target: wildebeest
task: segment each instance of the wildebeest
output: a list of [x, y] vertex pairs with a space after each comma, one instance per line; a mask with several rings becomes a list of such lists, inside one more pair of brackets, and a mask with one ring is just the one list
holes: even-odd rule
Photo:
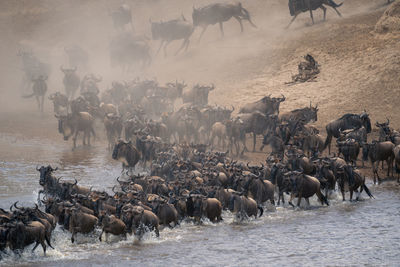
[[195, 27], [201, 26], [203, 29], [199, 38], [199, 42], [203, 35], [209, 25], [214, 25], [219, 22], [219, 24], [222, 36], [224, 35], [223, 26], [223, 22], [230, 20], [233, 16], [239, 23], [241, 28], [241, 32], [243, 32], [242, 20], [248, 20], [253, 27], [257, 27], [251, 20], [249, 12], [244, 8], [243, 8], [241, 3], [236, 4], [221, 3], [217, 3], [213, 4], [210, 4], [201, 8], [196, 9], [194, 6], [192, 16], [194, 28]]
[[150, 47], [146, 40], [136, 38], [128, 33], [121, 33], [115, 37], [111, 40], [109, 48], [110, 54], [111, 66], [119, 66], [124, 71], [129, 72], [134, 65], [140, 63], [142, 68], [149, 66], [151, 62]]
[[73, 208], [66, 209], [65, 223], [63, 224], [69, 226], [69, 230], [72, 234], [71, 238], [71, 242], [74, 243], [76, 233], [89, 233], [93, 231], [98, 222], [98, 218], [90, 214], [85, 213], [73, 207]]
[[102, 241], [102, 235], [105, 231], [106, 238], [106, 242], [107, 242], [109, 233], [113, 234], [114, 235], [125, 235], [126, 238], [126, 227], [125, 223], [114, 215], [104, 215], [100, 217], [100, 223], [102, 226], [102, 231], [100, 235], [99, 240]]
[[[36, 249], [39, 244], [43, 247], [44, 255], [46, 255], [46, 247], [45, 243], [46, 239], [46, 230], [44, 225], [38, 221], [32, 221], [25, 223], [20, 221], [10, 225], [11, 226], [8, 233], [7, 239], [7, 243], [9, 244], [11, 250], [20, 250], [29, 245], [33, 243], [36, 243], [32, 251], [32, 252]], [[49, 240], [46, 241], [49, 243]]]
[[347, 163], [351, 162], [354, 166], [356, 166], [356, 162], [360, 151], [360, 144], [354, 139], [347, 139], [343, 141], [341, 141], [337, 140], [337, 145], [339, 153], [340, 154], [337, 155], [342, 154], [344, 158]]
[[[339, 175], [337, 175], [337, 182], [342, 194], [342, 198], [344, 202], [345, 200], [345, 191], [350, 191], [350, 201], [352, 201], [353, 191], [358, 192], [358, 194], [356, 198], [356, 200], [358, 200], [360, 195], [363, 190], [365, 190], [369, 197], [373, 199], [373, 196], [368, 188], [365, 184], [365, 178], [361, 173], [359, 170], [354, 170], [354, 168], [353, 167], [349, 165], [345, 165], [343, 169], [339, 173]], [[356, 190], [360, 189], [360, 191], [359, 192]]]
[[364, 111], [363, 113], [359, 114], [351, 114], [349, 113], [344, 115], [340, 118], [329, 123], [328, 123], [326, 127], [327, 137], [325, 141], [324, 149], [329, 146], [329, 154], [330, 152], [330, 146], [332, 137], [339, 138], [340, 136], [340, 131], [351, 129], [356, 129], [364, 126], [368, 134], [371, 132], [371, 124], [370, 119], [368, 114]]
[[30, 86], [32, 79], [33, 79], [40, 76], [46, 77], [50, 76], [51, 68], [49, 64], [43, 62], [36, 57], [32, 51], [25, 50], [19, 50], [17, 54], [17, 55], [21, 57], [22, 63], [22, 70], [24, 74], [21, 87], [22, 91], [24, 91]]
[[215, 88], [214, 84], [213, 84], [209, 86], [196, 84], [190, 89], [186, 89], [183, 93], [182, 95], [183, 103], [192, 103], [195, 105], [200, 105], [200, 106], [209, 104], [208, 103], [208, 96], [209, 92], [215, 89]]
[[312, 121], [316, 122], [318, 119], [317, 114], [319, 109], [318, 108], [318, 103], [314, 108], [311, 103], [310, 101], [310, 106], [308, 107], [293, 110], [289, 112], [284, 113], [279, 116], [281, 123], [282, 121], [289, 122], [298, 122], [304, 124], [308, 123]]
[[271, 98], [270, 96], [266, 96], [259, 100], [255, 102], [244, 105], [239, 111], [239, 113], [251, 113], [257, 111], [261, 112], [267, 115], [274, 114], [279, 115], [279, 111], [280, 103], [284, 101], [286, 99], [284, 95], [281, 96], [283, 97], [275, 97]]
[[393, 152], [395, 160], [395, 168], [396, 172], [398, 175], [397, 182], [399, 182], [400, 178], [400, 145], [397, 145], [397, 146], [393, 148]]
[[59, 133], [63, 134], [65, 142], [74, 134], [73, 141], [73, 149], [77, 148], [76, 147], [76, 142], [79, 132], [84, 132], [83, 139], [83, 145], [86, 145], [86, 139], [89, 146], [90, 144], [90, 137], [91, 133], [95, 138], [95, 133], [93, 127], [94, 121], [94, 117], [87, 112], [77, 112], [79, 113], [74, 113], [66, 115], [58, 116], [60, 115], [54, 115], [58, 120], [58, 129]]
[[291, 201], [297, 197], [298, 199], [297, 206], [300, 206], [301, 198], [305, 198], [305, 199], [309, 205], [309, 198], [315, 194], [316, 194], [320, 201], [323, 206], [324, 203], [329, 206], [329, 203], [325, 196], [321, 193], [320, 188], [320, 183], [318, 179], [314, 177], [295, 171], [293, 171], [286, 174], [283, 182], [283, 186], [286, 192], [290, 192], [291, 196], [289, 202], [290, 205], [294, 207]]
[[47, 76], [44, 76], [40, 75], [39, 77], [32, 79], [33, 84], [32, 87], [33, 93], [29, 95], [24, 95], [23, 98], [29, 98], [35, 96], [36, 99], [38, 104], [38, 108], [42, 113], [43, 111], [44, 101], [44, 97], [47, 91], [47, 83], [46, 85]]
[[365, 161], [369, 158], [371, 162], [374, 179], [374, 185], [377, 177], [379, 184], [381, 180], [378, 174], [379, 161], [386, 161], [388, 166], [387, 176], [389, 176], [391, 171], [393, 177], [393, 163], [394, 157], [393, 150], [395, 146], [392, 142], [388, 141], [382, 142], [373, 141], [372, 143], [368, 144], [364, 144], [363, 149], [363, 158]]
[[112, 157], [115, 160], [122, 162], [123, 171], [127, 168], [131, 170], [133, 169], [140, 159], [141, 157], [140, 153], [133, 145], [131, 141], [127, 142], [125, 142], [121, 140], [119, 140], [115, 145], [113, 150]]
[[147, 210], [140, 206], [134, 206], [130, 207], [123, 207], [122, 209], [123, 213], [121, 218], [127, 226], [127, 231], [134, 231], [135, 235], [137, 235], [140, 240], [147, 229], [151, 231], [151, 229], [155, 231], [157, 237], [159, 237], [159, 220], [156, 214], [151, 211]]
[[221, 122], [217, 122], [215, 123], [214, 123], [211, 129], [211, 133], [210, 140], [211, 147], [214, 147], [214, 141], [215, 137], [218, 137], [218, 144], [221, 148], [221, 142], [222, 144], [222, 149], [225, 149], [225, 140], [227, 136], [226, 126], [222, 123]]
[[216, 221], [218, 222], [222, 220], [221, 214], [222, 212], [222, 204], [218, 199], [214, 198], [207, 198], [202, 195], [190, 195], [187, 201], [187, 207], [189, 216], [193, 216], [199, 222], [202, 216], [206, 217], [212, 222]]
[[86, 93], [91, 93], [97, 95], [100, 91], [97, 84], [102, 81], [102, 77], [101, 76], [97, 76], [97, 77], [93, 74], [86, 74], [82, 79], [80, 85], [80, 92], [83, 96]]
[[255, 200], [249, 197], [243, 196], [236, 193], [233, 193], [230, 200], [229, 210], [237, 214], [236, 216], [237, 216], [241, 219], [247, 218], [253, 216], [257, 219], [257, 214], [260, 209], [260, 213], [259, 217], [261, 217], [263, 213], [263, 209], [260, 204], [259, 206]]
[[112, 113], [109, 113], [105, 115], [104, 120], [104, 126], [105, 126], [108, 143], [108, 149], [111, 150], [113, 145], [117, 140], [121, 138], [121, 134], [123, 126], [123, 124], [120, 116], [118, 116]]
[[118, 30], [123, 30], [126, 24], [130, 24], [132, 28], [133, 31], [134, 29], [132, 22], [132, 18], [131, 9], [129, 5], [125, 4], [122, 4], [118, 9], [111, 12], [110, 11], [110, 15], [112, 19], [114, 28]]
[[344, 3], [337, 4], [332, 0], [289, 0], [289, 5], [290, 15], [294, 17], [293, 18], [290, 22], [286, 28], [289, 28], [290, 26], [296, 18], [300, 13], [309, 11], [311, 16], [312, 22], [314, 25], [314, 20], [312, 11], [317, 9], [320, 8], [323, 10], [324, 14], [324, 22], [326, 19], [326, 9], [325, 5], [332, 7], [340, 17], [342, 16], [340, 12], [336, 9], [339, 7]]
[[63, 82], [66, 94], [68, 98], [69, 99], [73, 99], [76, 92], [79, 88], [80, 84], [80, 79], [78, 75], [76, 74], [77, 68], [77, 67], [72, 68], [68, 69], [61, 66], [60, 69], [64, 74]]
[[193, 32], [194, 28], [190, 23], [186, 21], [182, 15], [182, 20], [178, 19], [172, 20], [165, 22], [152, 22], [150, 19], [152, 36], [153, 40], [161, 40], [160, 46], [155, 54], [158, 54], [159, 50], [164, 46], [164, 54], [166, 57], [166, 49], [170, 42], [177, 40], [183, 39], [183, 42], [180, 48], [176, 51], [175, 55], [179, 53], [184, 47], [186, 52], [189, 45], [189, 39]]
[[59, 92], [55, 92], [57, 93], [52, 94], [49, 96], [49, 100], [53, 101], [53, 107], [55, 114], [60, 115], [66, 115], [68, 110], [68, 97], [65, 95]]

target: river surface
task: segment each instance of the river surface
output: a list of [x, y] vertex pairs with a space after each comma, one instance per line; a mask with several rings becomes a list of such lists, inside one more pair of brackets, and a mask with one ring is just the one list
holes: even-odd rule
[[[267, 206], [263, 217], [240, 223], [235, 221], [233, 215], [228, 212], [223, 213], [223, 222], [215, 224], [206, 221], [203, 225], [195, 225], [190, 222], [185, 222], [173, 229], [163, 229], [158, 239], [152, 234], [146, 234], [143, 240], [139, 241], [132, 237], [122, 240], [112, 236], [107, 243], [98, 241], [99, 230], [88, 236], [78, 235], [74, 244], [70, 243], [70, 234], [57, 227], [53, 233], [52, 242], [55, 249], [48, 248], [46, 258], [40, 246], [33, 253], [29, 252], [33, 246], [26, 248], [22, 256], [5, 255], [0, 265], [9, 266], [74, 266], [78, 265], [89, 266], [105, 265], [110, 266], [164, 266], [168, 265], [213, 266], [400, 266], [400, 202], [399, 187], [393, 183], [385, 183], [375, 187], [368, 179], [368, 185], [376, 199], [369, 199], [364, 192], [359, 202], [342, 202], [340, 196], [334, 194], [329, 207], [322, 206], [313, 198], [310, 206], [299, 209]], [[37, 194], [40, 189], [38, 173], [34, 167], [49, 164], [60, 167], [55, 175], [65, 180], [76, 178], [80, 184], [94, 186], [94, 189], [104, 189], [110, 193], [121, 170], [120, 164], [112, 160], [104, 145], [96, 142], [92, 148], [78, 147], [76, 151], [71, 151], [71, 144], [44, 139], [29, 139], [4, 134], [0, 136], [0, 207], [8, 209], [13, 202], [19, 201], [20, 205], [31, 206], [36, 202]]]

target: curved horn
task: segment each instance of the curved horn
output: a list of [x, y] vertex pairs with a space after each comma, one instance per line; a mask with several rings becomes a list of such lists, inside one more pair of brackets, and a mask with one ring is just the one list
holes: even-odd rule
[[37, 172], [38, 171], [41, 169], [38, 168], [38, 164], [36, 167]]
[[17, 209], [21, 210], [23, 208], [17, 207], [17, 205], [16, 204], [20, 201], [16, 201], [13, 206]]
[[387, 119], [387, 123], [389, 126], [390, 121], [388, 117]]
[[72, 185], [76, 185], [78, 182], [74, 177], [75, 183]]
[[231, 110], [232, 113], [235, 109], [236, 108], [232, 105], [231, 104], [232, 108], [232, 112]]
[[35, 210], [38, 210], [39, 208], [37, 204], [35, 202]]
[[116, 192], [114, 190], [116, 186], [115, 184], [112, 189], [112, 193], [113, 191], [116, 195]]

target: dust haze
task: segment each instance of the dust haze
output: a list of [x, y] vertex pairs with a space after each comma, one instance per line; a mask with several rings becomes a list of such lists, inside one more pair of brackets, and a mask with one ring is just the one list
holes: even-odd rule
[[[17, 54], [20, 49], [31, 49], [39, 59], [51, 65], [45, 104], [45, 113], [52, 114], [52, 105], [47, 99], [48, 95], [57, 91], [64, 93], [60, 66], [69, 66], [64, 48], [69, 45], [79, 45], [90, 53], [88, 70], [77, 70], [81, 78], [89, 72], [103, 77], [100, 87], [101, 91], [108, 89], [113, 80], [132, 80], [136, 78], [155, 78], [161, 83], [183, 80], [191, 86], [196, 83], [208, 84], [213, 82], [217, 88], [210, 95], [210, 103], [226, 106], [232, 105], [239, 106], [268, 94], [277, 95], [284, 94], [288, 99], [281, 107], [286, 110], [306, 105], [311, 101], [319, 103], [322, 124], [332, 118], [332, 110], [360, 112], [364, 108], [370, 111], [384, 111], [394, 107], [396, 98], [388, 97], [382, 99], [385, 109], [377, 109], [373, 90], [377, 90], [376, 86], [382, 83], [379, 76], [373, 77], [376, 73], [368, 71], [379, 69], [379, 75], [387, 71], [378, 68], [388, 68], [394, 71], [386, 81], [386, 90], [392, 90], [398, 82], [398, 70], [389, 66], [368, 66], [380, 63], [373, 59], [378, 56], [382, 47], [380, 38], [370, 31], [385, 9], [385, 0], [347, 0], [340, 9], [344, 17], [340, 19], [330, 7], [327, 12], [327, 23], [322, 23], [322, 10], [313, 12], [316, 23], [313, 27], [308, 13], [301, 14], [287, 31], [285, 27], [291, 19], [286, 1], [250, 0], [241, 3], [249, 11], [257, 28], [244, 21], [244, 32], [240, 33], [239, 23], [233, 19], [224, 23], [225, 37], [221, 37], [218, 25], [210, 26], [199, 43], [200, 28], [196, 29], [191, 38], [188, 51], [174, 56], [175, 51], [180, 47], [182, 41], [174, 41], [169, 45], [167, 57], [161, 52], [155, 56], [160, 41], [152, 41], [149, 19], [153, 21], [165, 21], [183, 16], [191, 22], [192, 8], [203, 6], [214, 1], [161, 0], [111, 1], [63, 1], [59, 0], [13, 1], [1, 1], [0, 21], [1, 39], [0, 43], [1, 59], [0, 68], [1, 112], [10, 116], [19, 113], [39, 116], [34, 99], [23, 99], [20, 84], [23, 73], [21, 61]], [[110, 66], [109, 42], [117, 33], [113, 26], [109, 12], [125, 3], [131, 6], [134, 34], [150, 38], [152, 64], [143, 70], [139, 66], [128, 72]], [[289, 87], [285, 84], [296, 70], [298, 63], [307, 52], [313, 54], [322, 66], [322, 74], [318, 82]], [[373, 118], [383, 118], [389, 115], [371, 112]], [[391, 41], [390, 51], [395, 51], [397, 44]], [[361, 53], [370, 46], [375, 46], [368, 54]], [[341, 97], [342, 92], [348, 94], [345, 98]], [[365, 55], [364, 61], [357, 56]], [[353, 68], [360, 65], [359, 70]], [[364, 35], [371, 39], [365, 40]], [[370, 90], [364, 95], [365, 90]]]

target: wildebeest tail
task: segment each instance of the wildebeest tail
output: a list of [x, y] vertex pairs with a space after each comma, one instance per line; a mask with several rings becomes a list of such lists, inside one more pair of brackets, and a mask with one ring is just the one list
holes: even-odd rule
[[365, 184], [363, 184], [363, 188], [370, 198], [374, 198], [372, 194], [368, 188]]
[[264, 211], [261, 205], [259, 205], [256, 207], [260, 210], [260, 214], [259, 217], [261, 217], [262, 216]]
[[400, 173], [400, 169], [397, 163], [395, 163], [395, 167], [396, 173]]
[[339, 4], [337, 4], [332, 0], [328, 0], [329, 4], [333, 7], [337, 8], [341, 6], [342, 6], [343, 2]]
[[24, 95], [21, 97], [26, 98], [30, 98], [34, 96], [36, 94], [34, 93], [33, 93], [29, 95]]
[[246, 9], [242, 7], [241, 3], [239, 3], [240, 9], [241, 7], [241, 12], [243, 17], [241, 18], [248, 20], [251, 25], [255, 28], [257, 28], [257, 26], [252, 22], [250, 14]]
[[50, 240], [50, 239], [47, 235], [46, 233], [45, 238], [47, 243], [49, 247], [50, 247], [53, 249], [55, 248], [51, 245]]

